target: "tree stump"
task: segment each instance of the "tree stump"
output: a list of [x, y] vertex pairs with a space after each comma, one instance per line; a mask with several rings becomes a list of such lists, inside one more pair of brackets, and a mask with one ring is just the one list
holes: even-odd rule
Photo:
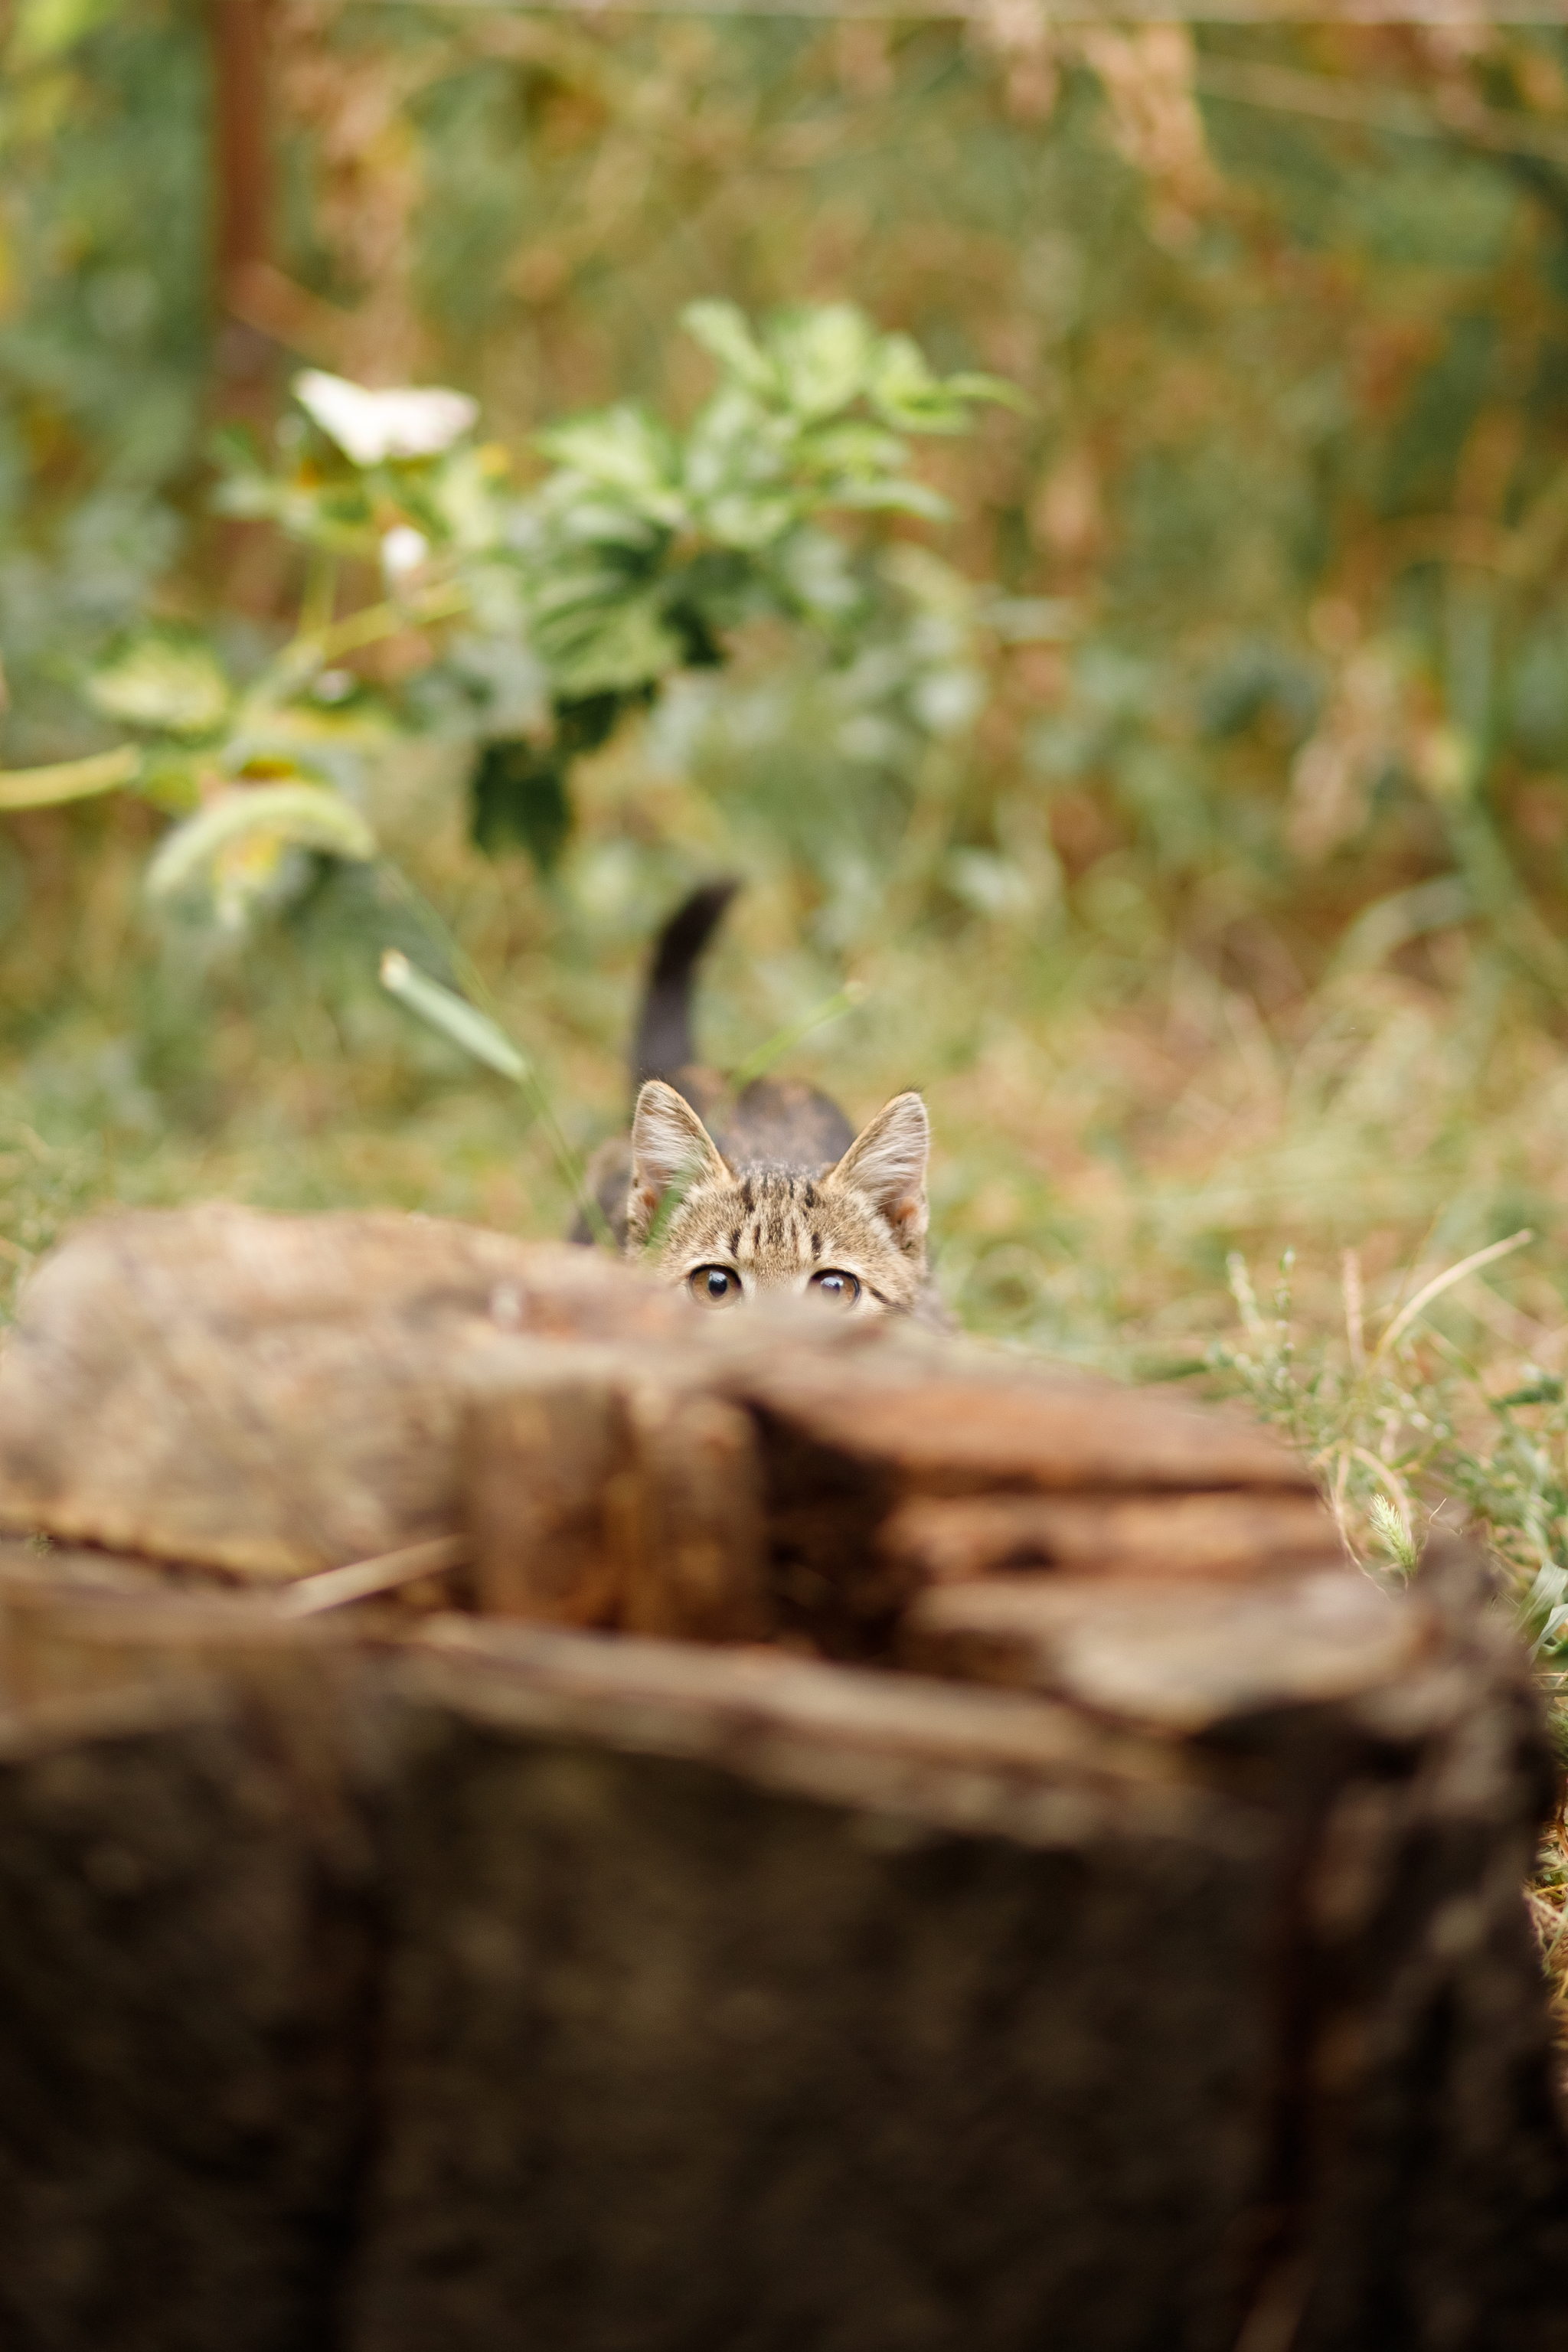
[[[0, 1367], [0, 1505], [56, 1543], [0, 1545], [0, 2342], [21, 2352], [504, 2352], [521, 2342], [589, 2352], [1535, 2352], [1567, 2340], [1568, 2152], [1550, 2080], [1544, 2009], [1519, 1889], [1551, 1781], [1523, 1662], [1487, 1613], [1461, 1546], [1396, 1598], [1346, 1570], [1304, 1473], [1268, 1435], [1220, 1414], [819, 1318], [700, 1322], [615, 1269], [415, 1220], [277, 1220], [211, 1211], [90, 1229], [37, 1279]], [[451, 1537], [445, 1611], [384, 1602], [289, 1616], [306, 1579], [341, 1569], [368, 1528], [388, 1549]]]

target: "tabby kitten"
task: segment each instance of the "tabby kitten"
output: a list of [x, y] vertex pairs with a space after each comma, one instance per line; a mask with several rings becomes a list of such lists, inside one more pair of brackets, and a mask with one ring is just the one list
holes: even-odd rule
[[706, 1307], [727, 1307], [766, 1293], [814, 1295], [842, 1311], [864, 1315], [912, 1311], [921, 1302], [926, 1283], [928, 1117], [919, 1094], [901, 1093], [884, 1107], [836, 1161], [826, 1167], [725, 1157], [683, 1095], [655, 1078], [639, 1091], [632, 1130], [632, 1176], [626, 1208], [628, 1254], [640, 1255], [652, 1238], [655, 1270]]
[[[600, 1206], [624, 1249], [707, 1308], [727, 1308], [765, 1294], [804, 1294], [852, 1316], [915, 1312], [922, 1320], [945, 1322], [926, 1269], [928, 1118], [920, 1096], [905, 1092], [889, 1102], [857, 1137], [832, 1099], [800, 1082], [763, 1077], [732, 1095], [716, 1073], [696, 1063], [691, 1038], [691, 999], [695, 968], [737, 885], [726, 880], [698, 889], [667, 922], [656, 945], [633, 1054], [638, 1088], [631, 1137], [603, 1146], [588, 1173]], [[580, 1222], [574, 1238], [590, 1238]]]

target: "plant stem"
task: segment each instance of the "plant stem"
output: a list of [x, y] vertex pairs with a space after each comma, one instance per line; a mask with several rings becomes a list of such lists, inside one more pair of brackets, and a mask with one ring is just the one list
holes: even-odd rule
[[296, 690], [302, 680], [332, 661], [404, 631], [458, 616], [468, 607], [468, 590], [456, 581], [441, 584], [409, 603], [386, 600], [340, 619], [308, 630], [301, 614], [301, 628], [276, 657], [268, 675], [269, 688], [263, 688], [262, 700], [270, 693], [281, 698]]
[[129, 745], [83, 759], [37, 768], [0, 772], [0, 811], [27, 809], [65, 803], [111, 791], [135, 782], [142, 765], [142, 753], [137, 746]]
[[324, 549], [310, 550], [295, 642], [321, 637], [331, 625], [335, 605], [339, 570], [337, 559]]
[[296, 645], [308, 644], [326, 661], [406, 629], [457, 616], [468, 607], [468, 590], [456, 581], [433, 589], [408, 604], [387, 600], [324, 627], [307, 638], [295, 639]]

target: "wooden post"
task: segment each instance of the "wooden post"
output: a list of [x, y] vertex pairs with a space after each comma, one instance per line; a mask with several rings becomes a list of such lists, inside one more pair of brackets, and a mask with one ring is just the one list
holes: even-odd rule
[[244, 289], [247, 276], [266, 270], [271, 257], [273, 184], [268, 106], [269, 0], [210, 0], [213, 89], [213, 127], [215, 365], [223, 413], [250, 417], [266, 414], [276, 346], [269, 336], [247, 321]]

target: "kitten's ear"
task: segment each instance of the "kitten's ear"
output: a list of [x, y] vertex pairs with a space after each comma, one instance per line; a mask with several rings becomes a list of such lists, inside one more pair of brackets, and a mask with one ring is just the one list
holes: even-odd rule
[[923, 1100], [918, 1093], [907, 1092], [893, 1098], [868, 1123], [824, 1182], [837, 1189], [852, 1188], [868, 1198], [889, 1221], [900, 1245], [913, 1254], [921, 1249], [927, 1225], [926, 1174], [930, 1146], [930, 1124]]
[[661, 1199], [673, 1181], [685, 1177], [689, 1183], [728, 1173], [726, 1166], [698, 1115], [673, 1087], [654, 1078], [644, 1084], [637, 1096], [632, 1128], [632, 1175], [628, 1203], [628, 1233], [634, 1244], [646, 1240]]

